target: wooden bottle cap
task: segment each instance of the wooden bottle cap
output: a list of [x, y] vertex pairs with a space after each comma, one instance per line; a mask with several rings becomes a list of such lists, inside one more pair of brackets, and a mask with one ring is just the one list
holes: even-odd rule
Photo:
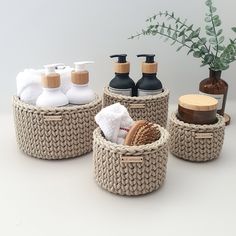
[[86, 71], [72, 71], [71, 74], [71, 79], [72, 83], [80, 85], [88, 84], [89, 80], [89, 72], [85, 70]]
[[144, 62], [142, 64], [142, 73], [152, 74], [157, 73], [158, 67], [158, 66], [157, 62], [152, 63], [148, 63]]
[[44, 75], [42, 77], [42, 86], [45, 88], [56, 88], [60, 87], [60, 75], [57, 73], [50, 73], [52, 74]]
[[197, 94], [188, 94], [190, 95], [185, 95], [180, 97], [179, 100], [179, 106], [180, 106], [187, 109], [197, 111], [207, 111], [216, 110], [217, 108], [218, 102], [216, 99], [209, 96]]
[[115, 73], [122, 73], [120, 74], [129, 73], [130, 71], [130, 64], [129, 62], [121, 63], [115, 62], [114, 65], [114, 69]]

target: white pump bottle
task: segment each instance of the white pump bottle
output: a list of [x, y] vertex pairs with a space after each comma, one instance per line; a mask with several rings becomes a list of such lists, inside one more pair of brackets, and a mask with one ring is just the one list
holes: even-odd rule
[[68, 104], [68, 100], [65, 94], [63, 94], [60, 88], [61, 83], [59, 74], [55, 72], [56, 67], [57, 69], [58, 64], [53, 64], [49, 65], [45, 65], [45, 73], [42, 78], [42, 83], [43, 91], [41, 95], [37, 98], [36, 105], [42, 107], [56, 107], [63, 106]]
[[72, 85], [70, 89], [68, 90], [66, 94], [70, 103], [72, 104], [76, 104], [80, 105], [89, 103], [95, 99], [95, 94], [92, 89], [91, 90], [88, 86], [89, 78], [89, 73], [85, 68], [87, 64], [91, 64], [95, 62], [89, 61], [85, 61], [81, 62], [75, 62], [75, 69], [71, 74], [71, 79]]

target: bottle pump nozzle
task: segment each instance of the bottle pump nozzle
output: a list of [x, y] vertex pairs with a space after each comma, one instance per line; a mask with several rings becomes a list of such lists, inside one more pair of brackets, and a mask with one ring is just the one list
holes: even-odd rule
[[89, 73], [86, 69], [86, 65], [94, 63], [93, 61], [83, 61], [81, 62], [75, 62], [74, 64], [75, 66], [75, 70], [71, 72], [71, 80], [73, 84], [77, 84], [82, 85], [87, 84], [89, 81]]
[[56, 73], [55, 70], [59, 68], [65, 68], [65, 64], [61, 63], [54, 63], [56, 64], [52, 64], [44, 65], [45, 70], [45, 74], [47, 75], [52, 73]]
[[116, 62], [121, 63], [126, 63], [127, 61], [126, 60], [127, 54], [117, 54], [109, 56], [112, 58], [117, 57], [118, 59], [118, 61]]
[[139, 57], [146, 57], [146, 61], [144, 62], [142, 62], [142, 72], [146, 74], [153, 74], [157, 73], [158, 68], [158, 64], [154, 60], [155, 55], [153, 54], [140, 54], [136, 56]]
[[75, 68], [75, 72], [85, 71], [86, 65], [91, 64], [95, 63], [93, 62], [95, 61], [84, 61], [80, 62], [74, 62]]
[[145, 63], [154, 63], [155, 61], [154, 60], [155, 54], [140, 54], [136, 56], [139, 57], [146, 57], [146, 59]]
[[117, 57], [118, 59], [118, 61], [114, 63], [114, 69], [115, 73], [121, 74], [125, 74], [129, 73], [130, 69], [130, 63], [126, 61], [127, 54], [117, 54], [109, 56], [112, 58]]

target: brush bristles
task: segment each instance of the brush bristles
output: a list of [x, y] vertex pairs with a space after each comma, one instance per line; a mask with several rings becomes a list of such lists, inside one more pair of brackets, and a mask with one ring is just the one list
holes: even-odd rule
[[152, 123], [148, 122], [145, 122], [145, 123], [141, 125], [135, 134], [132, 138], [130, 145], [133, 146], [137, 146], [142, 145], [149, 144], [153, 142], [154, 142], [160, 138], [160, 132], [158, 128]]

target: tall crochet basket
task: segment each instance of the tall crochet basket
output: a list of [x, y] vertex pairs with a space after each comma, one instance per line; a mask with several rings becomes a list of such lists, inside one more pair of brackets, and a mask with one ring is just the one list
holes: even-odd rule
[[116, 94], [110, 92], [108, 87], [104, 87], [103, 98], [103, 107], [105, 107], [118, 102], [125, 106], [127, 108], [130, 115], [134, 120], [142, 120], [142, 119], [161, 125], [162, 127], [166, 127], [168, 114], [169, 89], [163, 89], [165, 90], [161, 93], [156, 95], [139, 97], [133, 97]]
[[189, 124], [179, 120], [176, 115], [176, 113], [173, 113], [170, 118], [169, 126], [170, 140], [170, 149], [171, 153], [178, 157], [188, 161], [199, 162], [209, 161], [217, 158], [220, 154], [223, 145], [224, 137], [225, 124], [223, 116], [217, 115], [218, 122], [214, 124], [208, 125], [201, 125]]
[[164, 182], [166, 175], [168, 152], [168, 146], [169, 134], [165, 129], [159, 126], [161, 134], [161, 136], [159, 140], [147, 145], [135, 146], [118, 145], [105, 139], [99, 127], [94, 131], [93, 152], [93, 159], [95, 179], [100, 186], [110, 192], [121, 195], [126, 195], [130, 196], [146, 194], [158, 189]]
[[66, 158], [77, 157], [92, 151], [92, 139], [94, 130], [97, 126], [93, 117], [102, 109], [102, 104], [101, 99], [97, 97], [93, 102], [85, 105], [70, 105], [61, 107], [46, 109], [27, 104], [21, 101], [18, 97], [14, 96], [13, 99], [13, 109], [17, 142], [20, 150], [31, 156], [43, 159], [62, 159]]

